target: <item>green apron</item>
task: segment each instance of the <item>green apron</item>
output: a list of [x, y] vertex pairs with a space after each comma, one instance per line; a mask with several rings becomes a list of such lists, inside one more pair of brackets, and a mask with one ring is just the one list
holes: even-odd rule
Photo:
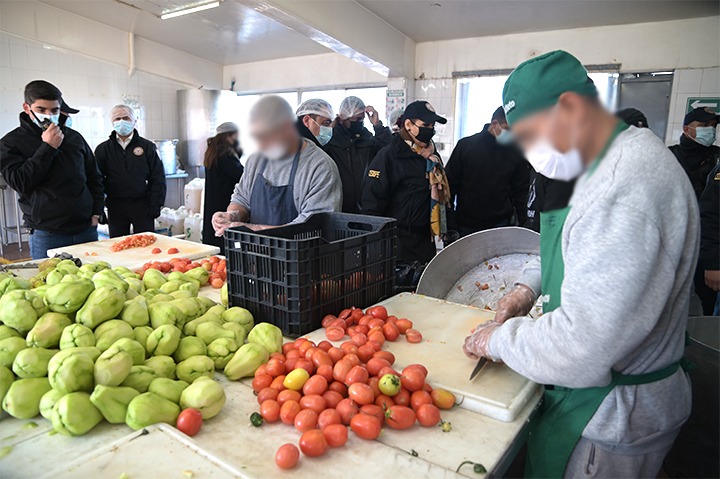
[[[574, 389], [555, 386], [545, 388], [542, 414], [529, 433], [526, 472], [526, 477], [545, 478], [558, 478], [562, 477], [570, 457], [586, 426], [610, 391], [617, 385], [635, 385], [651, 383], [668, 377], [677, 371], [679, 362], [654, 372], [637, 375], [624, 375], [612, 370], [612, 378], [609, 385], [601, 387]], [[564, 264], [562, 254], [562, 230], [570, 210], [569, 206], [563, 209], [541, 213], [541, 236], [540, 243], [542, 292], [544, 296], [543, 312], [547, 313], [561, 306], [561, 288], [564, 276]], [[616, 127], [602, 152], [588, 170], [587, 175], [592, 175], [617, 136], [629, 126], [621, 121]]]

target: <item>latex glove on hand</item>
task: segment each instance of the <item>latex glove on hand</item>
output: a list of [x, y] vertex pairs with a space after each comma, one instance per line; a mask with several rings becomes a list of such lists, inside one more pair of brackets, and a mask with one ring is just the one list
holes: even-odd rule
[[510, 318], [521, 316], [526, 316], [530, 311], [537, 300], [535, 294], [531, 288], [521, 284], [516, 284], [509, 292], [498, 301], [494, 321], [500, 325]]
[[501, 325], [493, 320], [482, 325], [478, 326], [472, 334], [466, 337], [463, 347], [463, 351], [467, 357], [474, 359], [478, 359], [481, 357], [485, 357], [493, 360], [489, 352], [489, 344], [490, 338], [495, 330], [495, 329]]
[[229, 212], [224, 212], [220, 211], [213, 214], [211, 222], [217, 237], [222, 236], [226, 228], [231, 227], [233, 222], [237, 222], [239, 219], [237, 213], [233, 211]]

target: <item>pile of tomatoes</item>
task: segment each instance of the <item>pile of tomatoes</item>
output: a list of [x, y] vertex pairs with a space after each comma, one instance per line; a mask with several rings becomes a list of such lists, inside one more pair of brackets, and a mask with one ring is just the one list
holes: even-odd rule
[[156, 242], [156, 236], [149, 234], [138, 234], [134, 235], [128, 236], [119, 241], [115, 242], [109, 249], [113, 252], [117, 252], [132, 248], [145, 247], [150, 245]]
[[[300, 432], [299, 449], [293, 444], [285, 444], [277, 450], [275, 459], [278, 466], [284, 469], [293, 468], [299, 460], [300, 452], [309, 457], [323, 456], [330, 448], [343, 446], [348, 438], [348, 427], [359, 438], [373, 440], [378, 437], [383, 426], [400, 430], [411, 428], [416, 422], [425, 427], [437, 426], [441, 421], [440, 410], [451, 408], [455, 402], [455, 396], [447, 391], [433, 388], [425, 382], [428, 370], [420, 364], [410, 365], [399, 371], [393, 368], [395, 357], [391, 352], [382, 350], [382, 343], [373, 339], [361, 338], [358, 333], [338, 347], [325, 340], [317, 344], [303, 337], [283, 345], [282, 353], [272, 353], [267, 364], [260, 366], [256, 372], [252, 383], [260, 408], [260, 414], [267, 423], [281, 422], [293, 426]], [[389, 321], [384, 307], [370, 308], [374, 318]]]
[[227, 261], [216, 256], [209, 257], [196, 262], [186, 258], [171, 258], [169, 261], [163, 262], [158, 261], [145, 263], [140, 271], [136, 272], [142, 276], [148, 269], [160, 270], [163, 273], [168, 273], [172, 271], [186, 272], [198, 267], [204, 267], [209, 273], [209, 284], [214, 288], [218, 289], [222, 287], [226, 280], [227, 276]]
[[387, 341], [395, 342], [402, 334], [409, 343], [418, 343], [422, 341], [422, 334], [417, 330], [413, 328], [413, 323], [407, 319], [399, 319], [394, 316], [388, 316], [385, 306], [375, 306], [370, 308], [364, 313], [362, 309], [352, 308], [343, 310], [338, 316], [328, 315], [322, 320], [322, 326], [325, 330], [326, 338], [332, 341], [342, 340], [347, 335], [360, 347], [364, 346], [368, 341], [376, 341], [381, 346]]

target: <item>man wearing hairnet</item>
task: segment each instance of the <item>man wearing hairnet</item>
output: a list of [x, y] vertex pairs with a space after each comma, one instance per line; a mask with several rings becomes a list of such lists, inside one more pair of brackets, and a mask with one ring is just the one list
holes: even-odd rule
[[131, 224], [133, 233], [154, 231], [154, 219], [159, 216], [166, 197], [166, 179], [162, 163], [157, 153], [156, 145], [151, 141], [141, 137], [136, 128], [136, 119], [134, 109], [127, 105], [117, 105], [110, 112], [110, 118], [113, 129], [109, 139], [99, 145], [94, 152], [103, 178], [106, 196], [105, 202], [108, 209], [108, 225], [110, 237], [116, 237], [130, 234]]
[[301, 137], [295, 125], [296, 116], [289, 104], [283, 99], [273, 94], [261, 98], [250, 111], [250, 133], [259, 146], [260, 151], [250, 156], [246, 164], [244, 173], [234, 190], [227, 211], [214, 213], [212, 220], [216, 235], [221, 236], [227, 227], [244, 226], [257, 231], [291, 223], [301, 223], [314, 213], [339, 211], [342, 201], [342, 190], [337, 168], [331, 159], [312, 142]]
[[[566, 51], [553, 51], [524, 62], [508, 77], [503, 90], [504, 109], [512, 132], [534, 170], [554, 180], [578, 180], [569, 206], [541, 214], [540, 263], [529, 268], [505, 297], [499, 301], [495, 321], [481, 325], [465, 340], [464, 351], [474, 359], [483, 356], [502, 363], [530, 379], [546, 386], [542, 415], [529, 434], [526, 477], [656, 477], [665, 456], [691, 411], [690, 383], [680, 364], [684, 351], [691, 283], [698, 255], [699, 217], [695, 195], [680, 166], [652, 130], [628, 125], [603, 108], [596, 89], [582, 64]], [[544, 314], [537, 319], [526, 316], [541, 293]]]
[[296, 125], [300, 135], [316, 144], [319, 148], [328, 143], [332, 136], [332, 127], [334, 116], [332, 106], [324, 100], [320, 99], [311, 99], [302, 103], [296, 111], [297, 119]]
[[[339, 112], [330, 141], [325, 145], [324, 149], [337, 165], [342, 182], [343, 194], [343, 200], [342, 211], [348, 213], [358, 213], [361, 196], [361, 183], [367, 172], [367, 168], [371, 160], [375, 157], [379, 150], [392, 141], [391, 131], [383, 125], [376, 110], [371, 106], [366, 106], [360, 98], [353, 96], [349, 96], [341, 103]], [[375, 131], [374, 137], [363, 125], [366, 114]]]

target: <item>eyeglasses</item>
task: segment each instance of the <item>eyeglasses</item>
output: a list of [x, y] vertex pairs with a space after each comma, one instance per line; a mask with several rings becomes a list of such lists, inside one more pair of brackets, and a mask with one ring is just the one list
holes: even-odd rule
[[314, 123], [319, 126], [323, 126], [330, 127], [332, 124], [332, 120], [328, 119], [322, 122], [323, 123], [318, 123], [316, 120], [311, 118]]

